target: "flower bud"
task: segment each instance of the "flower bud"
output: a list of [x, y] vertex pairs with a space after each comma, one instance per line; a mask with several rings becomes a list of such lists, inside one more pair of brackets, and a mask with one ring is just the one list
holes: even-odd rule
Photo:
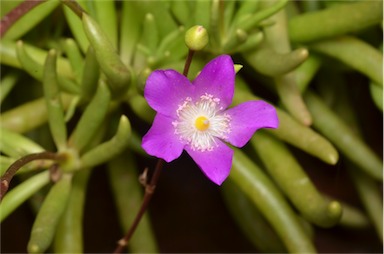
[[207, 31], [203, 26], [197, 25], [192, 27], [186, 32], [185, 37], [185, 42], [187, 46], [190, 50], [196, 51], [201, 50], [208, 44], [208, 35]]

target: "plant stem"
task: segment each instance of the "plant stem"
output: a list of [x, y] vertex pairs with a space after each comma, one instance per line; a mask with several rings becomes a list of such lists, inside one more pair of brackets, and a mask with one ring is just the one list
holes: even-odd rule
[[[145, 192], [143, 201], [139, 210], [132, 224], [127, 233], [123, 238], [118, 241], [118, 245], [113, 253], [116, 254], [121, 253], [123, 249], [129, 242], [139, 223], [147, 208], [152, 197], [162, 169], [164, 165], [165, 161], [159, 158], [154, 171], [153, 175], [149, 184], [144, 183], [145, 187]], [[183, 74], [186, 78], [188, 76], [189, 68], [193, 58], [194, 52], [193, 50], [189, 50], [187, 58], [184, 67]], [[146, 177], [146, 169], [140, 179], [141, 182], [141, 178], [142, 176], [145, 181]]]
[[118, 241], [118, 245], [114, 252], [115, 253], [121, 253], [123, 249], [128, 243], [136, 229], [139, 223], [147, 208], [152, 197], [158, 180], [165, 161], [159, 158], [153, 175], [154, 176], [152, 176], [150, 184], [149, 184], [145, 186], [145, 192], [143, 201], [139, 211], [135, 218], [134, 222], [133, 223], [127, 233], [123, 238]]
[[195, 51], [194, 51], [190, 49], [189, 49], [187, 58], [185, 64], [183, 72], [183, 75], [187, 77], [188, 76], [189, 68], [191, 64], [193, 56]]
[[61, 159], [60, 155], [56, 153], [46, 151], [39, 153], [29, 154], [17, 160], [11, 165], [10, 166], [5, 173], [0, 179], [1, 187], [0, 196], [0, 200], [3, 200], [2, 199], [8, 190], [10, 182], [16, 173], [21, 167], [30, 162], [36, 160], [53, 160], [57, 161]]
[[42, 3], [46, 1], [47, 0], [29, 0], [23, 2], [9, 12], [1, 19], [0, 24], [0, 37], [1, 39], [4, 35], [13, 24], [20, 18], [25, 14], [35, 7]]

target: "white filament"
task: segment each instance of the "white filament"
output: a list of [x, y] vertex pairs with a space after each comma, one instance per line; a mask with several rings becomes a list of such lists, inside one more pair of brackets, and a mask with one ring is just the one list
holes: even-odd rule
[[[177, 120], [173, 121], [172, 123], [175, 129], [175, 134], [179, 136], [182, 141], [190, 145], [193, 150], [206, 151], [212, 151], [217, 146], [215, 137], [225, 140], [227, 139], [227, 134], [231, 132], [230, 125], [230, 116], [224, 112], [222, 107], [219, 107], [220, 99], [209, 94], [205, 94], [200, 97], [198, 101], [193, 102], [191, 98], [187, 97], [177, 110]], [[209, 123], [209, 127], [205, 130], [199, 130], [196, 125], [196, 119], [200, 117], [206, 117]]]

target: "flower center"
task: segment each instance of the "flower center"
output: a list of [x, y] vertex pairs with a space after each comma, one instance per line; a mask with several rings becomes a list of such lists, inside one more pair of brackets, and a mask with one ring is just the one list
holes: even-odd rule
[[191, 146], [192, 150], [207, 151], [212, 151], [217, 146], [216, 142], [217, 138], [225, 140], [227, 139], [227, 134], [231, 132], [230, 123], [230, 116], [224, 112], [222, 107], [220, 107], [220, 99], [216, 98], [209, 94], [204, 94], [194, 103], [190, 97], [187, 97], [184, 101], [178, 108], [176, 113], [178, 118], [172, 122], [175, 129], [175, 134], [177, 134], [182, 141]]
[[195, 126], [198, 130], [203, 131], [207, 130], [208, 129], [210, 124], [209, 120], [205, 117], [203, 116], [199, 116], [195, 121]]

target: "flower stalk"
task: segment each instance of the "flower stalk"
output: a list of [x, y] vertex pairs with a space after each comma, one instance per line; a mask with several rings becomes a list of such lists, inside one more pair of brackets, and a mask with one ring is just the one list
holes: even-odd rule
[[[145, 187], [145, 192], [142, 204], [139, 211], [136, 216], [130, 228], [127, 233], [123, 238], [118, 241], [118, 245], [113, 253], [121, 253], [123, 249], [129, 242], [139, 223], [144, 214], [147, 209], [156, 187], [162, 169], [165, 163], [164, 159], [159, 158], [156, 165], [153, 175], [149, 184], [147, 184], [147, 169], [145, 169], [140, 179], [140, 180]], [[183, 74], [186, 78], [189, 71], [189, 67], [193, 59], [194, 51], [189, 49], [189, 53], [185, 63]]]
[[142, 176], [144, 176], [144, 180], [145, 192], [142, 204], [139, 211], [136, 216], [130, 228], [127, 233], [123, 238], [118, 241], [118, 245], [116, 249], [115, 249], [113, 253], [118, 254], [116, 253], [121, 253], [124, 247], [128, 244], [140, 221], [148, 207], [150, 201], [153, 195], [162, 169], [164, 165], [165, 161], [161, 159], [158, 159], [154, 172], [154, 173], [149, 184], [146, 183], [146, 178], [147, 170], [145, 170]]

